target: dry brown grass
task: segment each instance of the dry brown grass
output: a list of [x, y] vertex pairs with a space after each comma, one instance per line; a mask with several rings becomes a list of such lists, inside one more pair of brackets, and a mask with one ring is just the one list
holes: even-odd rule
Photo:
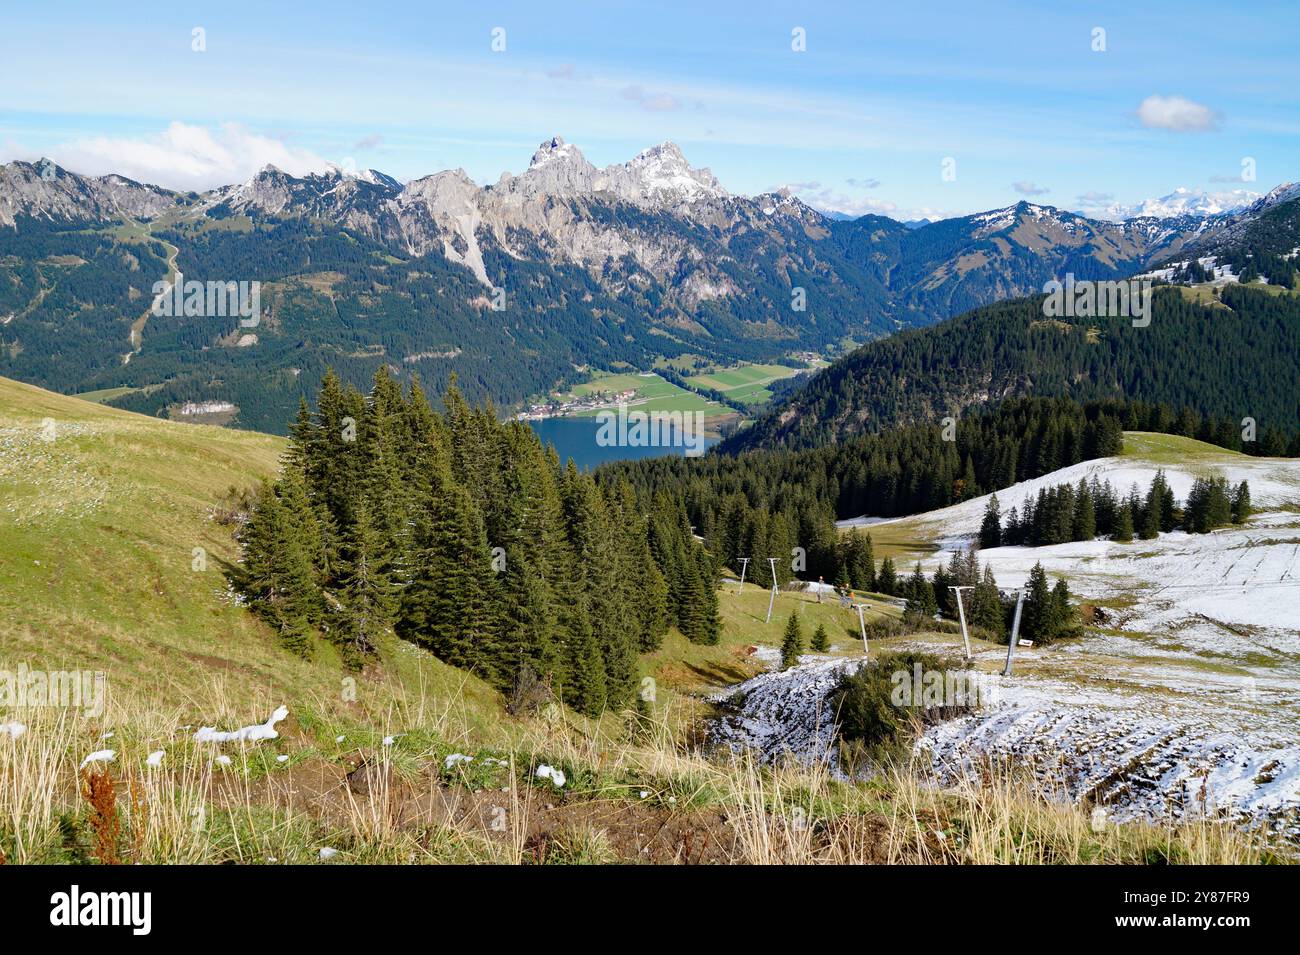
[[[1134, 863], [1249, 864], [1271, 859], [1269, 849], [1237, 828], [1206, 820], [1174, 826], [1133, 825], [1094, 827], [1089, 811], [1070, 804], [1021, 773], [989, 772], [981, 778], [941, 790], [918, 767], [895, 767], [867, 784], [834, 780], [824, 764], [762, 766], [750, 755], [706, 754], [683, 743], [671, 702], [630, 734], [622, 720], [516, 720], [493, 741], [508, 763], [495, 789], [480, 791], [442, 771], [442, 756], [452, 749], [474, 753], [474, 716], [453, 699], [396, 694], [373, 717], [379, 733], [398, 726], [418, 740], [401, 745], [366, 744], [358, 748], [368, 784], [359, 792], [345, 781], [347, 767], [318, 749], [300, 757], [325, 780], [317, 792], [302, 793], [307, 775], [277, 774], [267, 766], [275, 749], [308, 753], [312, 738], [288, 723], [281, 740], [219, 747], [194, 743], [191, 729], [179, 730], [177, 714], [141, 701], [114, 701], [102, 721], [84, 720], [60, 709], [41, 707], [18, 716], [29, 728], [17, 741], [0, 735], [0, 848], [14, 864], [62, 860], [60, 816], [78, 818], [100, 862], [184, 863], [317, 861], [321, 847], [342, 847], [342, 861], [421, 863], [470, 862], [504, 864], [652, 861], [763, 864], [1078, 864]], [[116, 761], [82, 780], [78, 767], [83, 754], [99, 747], [104, 724], [115, 727]], [[581, 787], [557, 791], [531, 775], [542, 761], [584, 776]], [[266, 710], [229, 717], [222, 725], [240, 725], [264, 718]], [[166, 749], [162, 767], [147, 767], [143, 758], [154, 749]], [[207, 704], [222, 712], [219, 680]], [[219, 751], [231, 757], [227, 767], [214, 761]]]

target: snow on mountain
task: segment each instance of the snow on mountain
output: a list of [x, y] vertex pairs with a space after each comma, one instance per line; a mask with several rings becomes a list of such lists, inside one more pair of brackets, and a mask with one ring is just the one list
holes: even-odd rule
[[728, 193], [708, 168], [696, 169], [689, 164], [678, 146], [669, 141], [645, 150], [621, 167], [631, 181], [638, 185], [640, 194], [650, 201], [659, 200], [678, 201], [690, 203], [701, 199], [726, 197]]
[[1074, 235], [1088, 226], [1087, 221], [1076, 215], [1056, 208], [1024, 201], [1006, 207], [967, 217], [975, 228], [974, 233], [975, 237], [983, 237], [1003, 230], [1023, 221], [1028, 221], [1039, 227], [1046, 226], [1055, 228], [1067, 235]]
[[1112, 203], [1101, 207], [1087, 209], [1086, 214], [1093, 217], [1117, 222], [1137, 218], [1167, 219], [1188, 216], [1202, 217], [1219, 215], [1244, 209], [1261, 198], [1261, 194], [1244, 189], [1215, 192], [1178, 187], [1173, 192], [1158, 198], [1149, 198], [1133, 204]]

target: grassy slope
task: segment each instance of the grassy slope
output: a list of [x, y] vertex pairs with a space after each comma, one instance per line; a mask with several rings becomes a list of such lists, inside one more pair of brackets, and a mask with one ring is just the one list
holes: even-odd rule
[[[270, 633], [230, 598], [222, 567], [238, 557], [229, 530], [212, 520], [213, 508], [230, 487], [247, 488], [274, 474], [285, 440], [257, 433], [161, 421], [0, 379], [0, 668], [89, 669], [105, 671], [111, 699], [125, 704], [147, 698], [158, 706], [179, 708], [185, 722], [260, 719], [279, 703], [314, 699], [326, 711], [339, 699], [342, 673], [327, 647], [310, 663], [281, 652]], [[474, 679], [421, 654], [393, 653], [390, 670], [397, 684], [368, 696], [374, 707], [388, 706], [405, 685], [465, 686], [478, 724], [487, 723], [496, 710], [496, 694]], [[206, 570], [193, 570], [195, 547], [206, 553]]]
[[[761, 777], [751, 763], [716, 764], [680, 748], [680, 731], [703, 706], [690, 695], [755, 673], [743, 649], [750, 643], [777, 645], [789, 609], [798, 605], [807, 630], [823, 619], [841, 653], [857, 652], [845, 632], [845, 611], [799, 594], [781, 593], [771, 625], [763, 622], [768, 594], [755, 587], [720, 595], [725, 634], [719, 647], [696, 647], [672, 632], [661, 650], [643, 659], [643, 672], [658, 681], [657, 722], [629, 737], [618, 715], [594, 724], [571, 715], [523, 720], [506, 717], [497, 692], [411, 647], [389, 644], [349, 696], [344, 672], [325, 648], [308, 662], [285, 655], [264, 628], [228, 598], [220, 563], [236, 558], [229, 531], [210, 519], [214, 504], [230, 486], [247, 487], [274, 473], [284, 440], [254, 433], [159, 421], [0, 379], [0, 668], [95, 669], [107, 674], [110, 707], [101, 719], [66, 718], [57, 708], [0, 712], [0, 722], [16, 716], [30, 727], [20, 741], [1, 740], [0, 785], [0, 852], [13, 862], [75, 859], [56, 822], [62, 812], [88, 826], [75, 786], [79, 756], [108, 744], [119, 751], [112, 771], [138, 788], [150, 812], [138, 817], [127, 809], [128, 861], [314, 861], [320, 845], [342, 846], [347, 861], [681, 860], [696, 846], [711, 844], [709, 861], [1011, 861], [1136, 859], [1153, 850], [1161, 858], [1254, 858], [1249, 851], [1213, 833], [1174, 838], [1142, 827], [1102, 837], [1090, 832], [1084, 815], [1023, 798], [942, 797], [907, 780], [853, 787], [830, 782], [818, 768]], [[211, 748], [193, 743], [187, 725], [241, 726], [262, 719], [281, 702], [291, 710], [279, 738], [244, 750], [228, 744], [235, 764], [219, 771]], [[442, 768], [448, 752], [486, 750], [516, 760], [491, 781], [484, 769]], [[362, 760], [394, 774], [377, 795], [352, 797], [343, 775]], [[920, 818], [950, 820], [970, 848], [965, 856], [925, 835]], [[528, 768], [542, 759], [564, 767], [572, 780], [562, 797]], [[790, 825], [791, 806], [838, 821], [826, 830]], [[167, 750], [165, 771], [144, 772], [143, 755], [159, 747]], [[507, 832], [488, 829], [501, 803], [510, 808]], [[1037, 833], [1010, 846], [998, 834], [1006, 827]], [[190, 569], [195, 546], [208, 552], [208, 570]]]
[[1250, 460], [1249, 456], [1194, 439], [1180, 436], [1148, 432], [1125, 432], [1123, 453], [1119, 457], [1149, 462], [1157, 465], [1202, 466], [1225, 462]]

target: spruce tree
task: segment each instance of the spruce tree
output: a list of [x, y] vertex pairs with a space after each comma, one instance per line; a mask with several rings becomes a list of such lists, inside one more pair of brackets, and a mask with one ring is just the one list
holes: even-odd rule
[[824, 624], [819, 622], [812, 636], [810, 645], [812, 650], [816, 652], [823, 653], [827, 652], [830, 648], [829, 636], [825, 628]]
[[1071, 604], [1068, 586], [1064, 578], [1058, 578], [1052, 592], [1052, 639], [1074, 634], [1078, 628], [1075, 610]]
[[359, 667], [365, 658], [376, 651], [378, 638], [390, 623], [393, 610], [393, 595], [388, 581], [381, 568], [380, 540], [370, 522], [369, 512], [364, 503], [354, 507], [352, 524], [346, 530], [339, 558], [338, 589], [341, 606], [339, 610], [336, 637], [350, 666]]
[[405, 639], [422, 644], [442, 660], [454, 666], [473, 669], [498, 684], [505, 682], [491, 649], [499, 636], [499, 621], [493, 620], [493, 573], [481, 518], [466, 488], [451, 480], [449, 472], [440, 479], [427, 511], [417, 522], [411, 582], [402, 594], [395, 630]]
[[302, 535], [295, 526], [291, 515], [270, 484], [265, 483], [243, 537], [245, 549], [245, 568], [243, 588], [252, 606], [276, 631], [283, 646], [296, 654], [308, 655], [313, 620], [319, 617], [321, 599], [310, 561], [304, 549]]
[[1020, 637], [1041, 643], [1050, 641], [1055, 627], [1055, 606], [1046, 574], [1040, 562], [1036, 562], [1030, 573], [1027, 585], [1027, 591], [1022, 612]]
[[877, 578], [877, 592], [889, 596], [898, 596], [899, 588], [894, 563], [891, 557], [886, 557], [882, 563]]
[[1250, 517], [1252, 512], [1249, 485], [1246, 481], [1242, 481], [1238, 486], [1232, 500], [1232, 522], [1238, 524], [1244, 524]]
[[903, 595], [907, 598], [906, 612], [919, 614], [926, 617], [932, 617], [937, 611], [937, 604], [933, 587], [930, 581], [926, 578], [918, 561], [911, 576], [907, 579], [903, 586]]
[[993, 493], [988, 500], [979, 533], [979, 548], [984, 549], [995, 548], [1001, 546], [1002, 540], [1002, 532], [999, 506], [997, 495]]
[[688, 635], [693, 642], [708, 645], [716, 645], [720, 638], [721, 624], [717, 594], [712, 563], [707, 552], [701, 547], [694, 547], [694, 558], [697, 570], [693, 576], [694, 584], [691, 600], [694, 604], [692, 618], [696, 621], [694, 633]]
[[782, 659], [782, 669], [788, 669], [796, 665], [799, 657], [804, 652], [804, 640], [797, 610], [789, 616], [784, 632], [781, 649]]
[[991, 567], [986, 564], [981, 580], [973, 589], [968, 623], [971, 627], [987, 631], [999, 640], [1006, 635], [1005, 615], [999, 591]]
[[1085, 480], [1081, 478], [1075, 498], [1075, 508], [1073, 516], [1072, 536], [1075, 541], [1090, 541], [1096, 536], [1097, 530], [1096, 514], [1092, 493]]
[[1128, 543], [1132, 541], [1134, 536], [1134, 530], [1131, 509], [1122, 503], [1116, 510], [1115, 527], [1113, 534], [1113, 540], [1123, 543]]

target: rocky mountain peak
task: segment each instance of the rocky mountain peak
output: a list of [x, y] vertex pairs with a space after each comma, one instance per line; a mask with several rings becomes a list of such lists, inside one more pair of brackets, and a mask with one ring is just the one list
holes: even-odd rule
[[104, 220], [127, 217], [145, 219], [153, 218], [172, 206], [176, 199], [175, 194], [159, 187], [141, 184], [118, 175], [96, 177], [82, 176], [62, 168], [46, 157], [34, 163], [15, 161], [0, 167], [0, 226], [12, 226], [20, 216], [68, 222]]
[[676, 200], [690, 202], [703, 198], [723, 198], [729, 194], [708, 168], [692, 168], [679, 147], [674, 142], [665, 142], [644, 150], [621, 167], [639, 187], [636, 191], [643, 200]]

